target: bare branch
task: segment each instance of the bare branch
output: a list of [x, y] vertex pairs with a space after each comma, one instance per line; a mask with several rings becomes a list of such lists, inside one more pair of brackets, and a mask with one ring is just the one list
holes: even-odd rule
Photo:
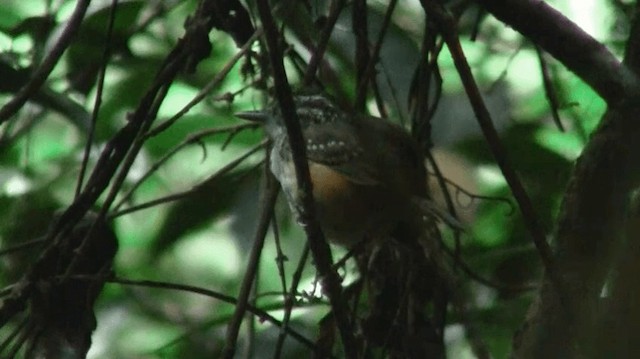
[[537, 0], [476, 0], [497, 18], [510, 26], [551, 54], [590, 86], [609, 104], [615, 103], [632, 87], [637, 86], [638, 79], [602, 44], [585, 32], [559, 12], [543, 1]]
[[261, 211], [249, 258], [248, 264], [242, 281], [236, 305], [233, 316], [230, 318], [226, 334], [226, 338], [223, 355], [224, 358], [233, 358], [235, 354], [239, 330], [249, 303], [249, 299], [259, 264], [261, 255], [269, 225], [272, 219], [274, 206], [279, 190], [276, 179], [268, 172], [268, 166], [265, 164], [265, 183], [260, 207]]

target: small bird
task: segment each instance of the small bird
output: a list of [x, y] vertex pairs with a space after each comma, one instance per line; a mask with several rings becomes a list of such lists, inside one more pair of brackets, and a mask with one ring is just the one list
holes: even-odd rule
[[[342, 110], [322, 94], [296, 95], [294, 100], [304, 139], [318, 221], [329, 242], [351, 249], [361, 242], [365, 245], [363, 251], [355, 251], [357, 264], [367, 293], [367, 309], [358, 318], [364, 336], [370, 345], [384, 349], [394, 357], [427, 358], [444, 358], [444, 317], [439, 314], [446, 311], [448, 290], [442, 279], [439, 249], [440, 236], [433, 204], [428, 194], [427, 176], [423, 154], [415, 140], [401, 127], [385, 120]], [[239, 113], [237, 117], [262, 123], [273, 144], [270, 157], [271, 170], [280, 183], [294, 213], [301, 207], [297, 180], [288, 139], [279, 106], [273, 105], [264, 110]], [[430, 307], [434, 314], [428, 314]]]
[[[416, 208], [413, 198], [427, 198], [426, 172], [423, 154], [415, 140], [400, 126], [379, 118], [353, 113], [340, 109], [323, 94], [295, 95], [294, 100], [305, 144], [318, 220], [326, 237], [330, 242], [350, 248], [364, 238], [376, 239], [386, 237], [402, 223], [415, 214]], [[279, 107], [274, 104], [264, 110], [238, 113], [239, 118], [263, 123], [266, 132], [273, 142], [271, 154], [271, 170], [280, 183], [293, 211], [300, 207], [299, 192], [291, 151]]]

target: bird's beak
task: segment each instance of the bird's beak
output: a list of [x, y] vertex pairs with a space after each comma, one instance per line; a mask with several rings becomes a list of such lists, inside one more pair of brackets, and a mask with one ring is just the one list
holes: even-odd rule
[[246, 111], [244, 112], [240, 112], [235, 114], [236, 117], [246, 120], [259, 123], [265, 123], [267, 120], [268, 115], [266, 113], [259, 111]]

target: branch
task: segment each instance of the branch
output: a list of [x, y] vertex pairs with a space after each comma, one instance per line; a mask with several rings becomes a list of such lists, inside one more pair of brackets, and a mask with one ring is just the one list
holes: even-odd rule
[[75, 196], [77, 197], [81, 191], [90, 157], [90, 154], [93, 144], [98, 117], [101, 106], [107, 67], [111, 53], [111, 43], [113, 35], [113, 30], [116, 16], [116, 12], [118, 5], [118, 0], [113, 0], [110, 8], [108, 24], [106, 31], [106, 37], [99, 71], [95, 98], [85, 145], [83, 157], [77, 181]]
[[528, 230], [531, 234], [546, 271], [559, 283], [554, 261], [550, 247], [546, 240], [546, 233], [540, 224], [532, 203], [525, 190], [517, 174], [509, 162], [506, 154], [507, 152], [494, 126], [489, 113], [483, 101], [461, 47], [453, 18], [434, 0], [421, 0], [423, 6], [429, 15], [433, 16], [453, 57], [454, 63], [464, 86], [476, 117], [493, 155], [515, 198]]
[[[637, 139], [640, 135], [640, 124], [637, 120], [640, 106], [637, 100], [640, 96], [640, 87], [634, 75], [629, 70], [621, 70], [627, 72], [629, 79], [618, 95], [617, 101], [610, 102], [608, 109], [577, 162], [574, 172], [564, 196], [558, 221], [556, 262], [561, 273], [570, 313], [560, 304], [557, 295], [549, 283], [549, 277], [545, 274], [544, 283], [536, 302], [531, 306], [527, 320], [514, 342], [514, 352], [516, 358], [563, 357], [593, 357], [603, 333], [598, 331], [607, 324], [597, 321], [611, 315], [601, 297], [603, 287], [610, 277], [617, 258], [631, 250], [623, 232], [629, 216], [628, 204], [631, 193], [640, 185], [640, 144]], [[638, 24], [634, 23], [628, 40], [625, 65], [638, 72]], [[599, 72], [599, 82], [615, 85], [619, 81], [614, 77], [619, 75], [616, 71], [608, 72]], [[625, 338], [616, 339], [626, 342], [630, 337]], [[589, 66], [598, 66], [597, 62]]]
[[330, 301], [341, 337], [346, 356], [354, 359], [359, 357], [347, 306], [343, 296], [340, 278], [337, 273], [332, 267], [332, 258], [329, 246], [325, 240], [316, 216], [305, 146], [299, 121], [296, 113], [291, 90], [287, 78], [283, 63], [282, 53], [278, 43], [278, 31], [270, 11], [268, 0], [261, 0], [257, 2], [260, 17], [263, 25], [274, 77], [275, 91], [285, 125], [295, 167], [296, 179], [300, 189], [301, 206], [300, 215], [300, 220], [307, 236], [310, 249], [322, 282], [323, 291]]
[[[102, 219], [119, 189], [117, 184], [122, 182], [132, 163], [132, 158], [139, 149], [140, 143], [135, 143], [153, 122], [157, 109], [164, 98], [167, 89], [179, 72], [190, 64], [194, 65], [205, 57], [203, 52], [196, 49], [208, 46], [208, 37], [201, 36], [211, 30], [202, 25], [202, 21], [195, 21], [187, 27], [185, 35], [179, 40], [158, 70], [153, 82], [139, 103], [136, 109], [128, 118], [127, 124], [118, 131], [105, 146], [87, 182], [82, 191], [51, 227], [46, 236], [47, 247], [28, 272], [24, 274], [18, 285], [13, 288], [11, 293], [0, 305], [0, 327], [4, 326], [14, 315], [25, 308], [26, 298], [31, 295], [36, 282], [50, 274], [42, 264], [56, 257], [57, 247], [65, 244], [67, 236], [112, 182], [112, 187], [99, 213], [99, 218]], [[83, 248], [92, 241], [93, 226], [79, 248]], [[67, 273], [74, 267], [78, 257], [78, 254], [67, 267]], [[195, 18], [200, 19], [207, 14], [196, 13]]]
[[356, 100], [354, 104], [354, 109], [359, 112], [363, 112], [365, 108], [365, 103], [368, 80], [365, 76], [366, 68], [370, 61], [377, 61], [371, 58], [369, 49], [367, 7], [366, 0], [353, 0], [352, 19], [352, 30], [355, 36], [356, 43], [355, 46], [355, 54], [354, 63], [356, 71], [356, 78], [357, 90], [360, 90], [364, 93], [356, 92]]
[[638, 77], [640, 74], [640, 2], [636, 2], [633, 15], [634, 16], [633, 21], [631, 25], [630, 31], [630, 35], [627, 44], [624, 60], [624, 64], [634, 72]]
[[[237, 300], [230, 296], [204, 288], [178, 283], [174, 283], [163, 281], [162, 282], [151, 280], [134, 280], [117, 277], [105, 280], [109, 283], [115, 283], [124, 285], [175, 290], [198, 294], [213, 298], [224, 302], [237, 305]], [[246, 310], [263, 320], [269, 322], [285, 331], [302, 344], [314, 351], [318, 351], [322, 349], [317, 346], [313, 342], [294, 330], [283, 325], [283, 323], [271, 315], [267, 311], [252, 305], [248, 304]], [[82, 279], [79, 275], [73, 278]], [[324, 353], [330, 358], [329, 354]]]
[[185, 105], [173, 116], [149, 131], [144, 137], [150, 138], [156, 136], [164, 131], [171, 126], [190, 111], [193, 107], [197, 105], [226, 79], [228, 75], [239, 60], [248, 53], [255, 40], [262, 34], [262, 29], [258, 28], [254, 33], [240, 49], [231, 58], [214, 77], [211, 81], [210, 81], [200, 90], [196, 96]]
[[609, 104], [613, 104], [626, 94], [629, 88], [636, 86], [637, 78], [602, 44], [589, 35], [559, 12], [541, 0], [475, 0], [497, 18], [513, 28], [551, 54], [590, 86]]
[[376, 75], [375, 68], [379, 61], [379, 57], [383, 42], [388, 30], [393, 12], [397, 4], [397, 0], [391, 0], [386, 10], [378, 37], [372, 50], [365, 68], [364, 68], [357, 84], [356, 97], [354, 108], [361, 108], [365, 104], [367, 89], [367, 87], [369, 80], [374, 80]]
[[[288, 293], [286, 293], [286, 288], [282, 288], [285, 290], [284, 297], [285, 308], [284, 309], [284, 316], [282, 322], [284, 329], [288, 328], [288, 327], [295, 302], [295, 297], [298, 292], [298, 286], [308, 259], [309, 251], [309, 246], [305, 245], [296, 269], [293, 275], [291, 285]], [[281, 330], [274, 353], [274, 358], [281, 358], [282, 349], [287, 332], [284, 330]]]
[[0, 124], [4, 123], [20, 109], [40, 88], [44, 83], [66, 49], [80, 26], [91, 0], [79, 0], [74, 11], [71, 16], [66, 27], [41, 64], [33, 74], [32, 78], [20, 90], [13, 98], [0, 109]]
[[237, 167], [249, 157], [255, 153], [260, 149], [266, 146], [266, 141], [257, 145], [228, 163], [206, 179], [198, 184], [187, 190], [162, 197], [139, 204], [134, 205], [128, 208], [121, 210], [119, 208], [130, 199], [134, 191], [155, 171], [168, 159], [180, 149], [190, 142], [191, 137], [177, 146], [157, 162], [152, 165], [149, 169], [132, 187], [123, 197], [121, 201], [114, 206], [114, 210], [108, 217], [111, 219], [130, 213], [145, 209], [162, 204], [178, 200], [196, 194], [204, 187], [217, 180], [221, 177]]
[[325, 25], [322, 31], [315, 50], [312, 55], [307, 68], [303, 81], [303, 86], [310, 86], [313, 82], [318, 68], [322, 60], [332, 33], [339, 16], [346, 3], [346, 0], [337, 0], [332, 2], [331, 9]]
[[[249, 299], [260, 261], [260, 258], [269, 226], [273, 215], [273, 211], [276, 199], [279, 192], [277, 183], [272, 175], [267, 173], [264, 178], [265, 183], [260, 206], [261, 211], [247, 267], [242, 281], [239, 295], [233, 315], [230, 319], [227, 329], [225, 344], [222, 357], [231, 359], [235, 356], [237, 341], [240, 327], [249, 304]], [[268, 162], [265, 165], [265, 172], [268, 171]]]

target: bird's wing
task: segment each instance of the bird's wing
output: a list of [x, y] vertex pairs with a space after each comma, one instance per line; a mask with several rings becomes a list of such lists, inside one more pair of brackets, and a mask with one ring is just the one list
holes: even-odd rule
[[334, 122], [329, 127], [325, 124], [321, 125], [310, 125], [302, 131], [305, 139], [308, 160], [320, 164], [326, 165], [350, 178], [353, 182], [364, 185], [376, 185], [380, 184], [379, 174], [374, 161], [368, 160], [367, 156], [372, 155], [365, 152], [360, 137], [354, 134], [354, 130], [349, 123]]

